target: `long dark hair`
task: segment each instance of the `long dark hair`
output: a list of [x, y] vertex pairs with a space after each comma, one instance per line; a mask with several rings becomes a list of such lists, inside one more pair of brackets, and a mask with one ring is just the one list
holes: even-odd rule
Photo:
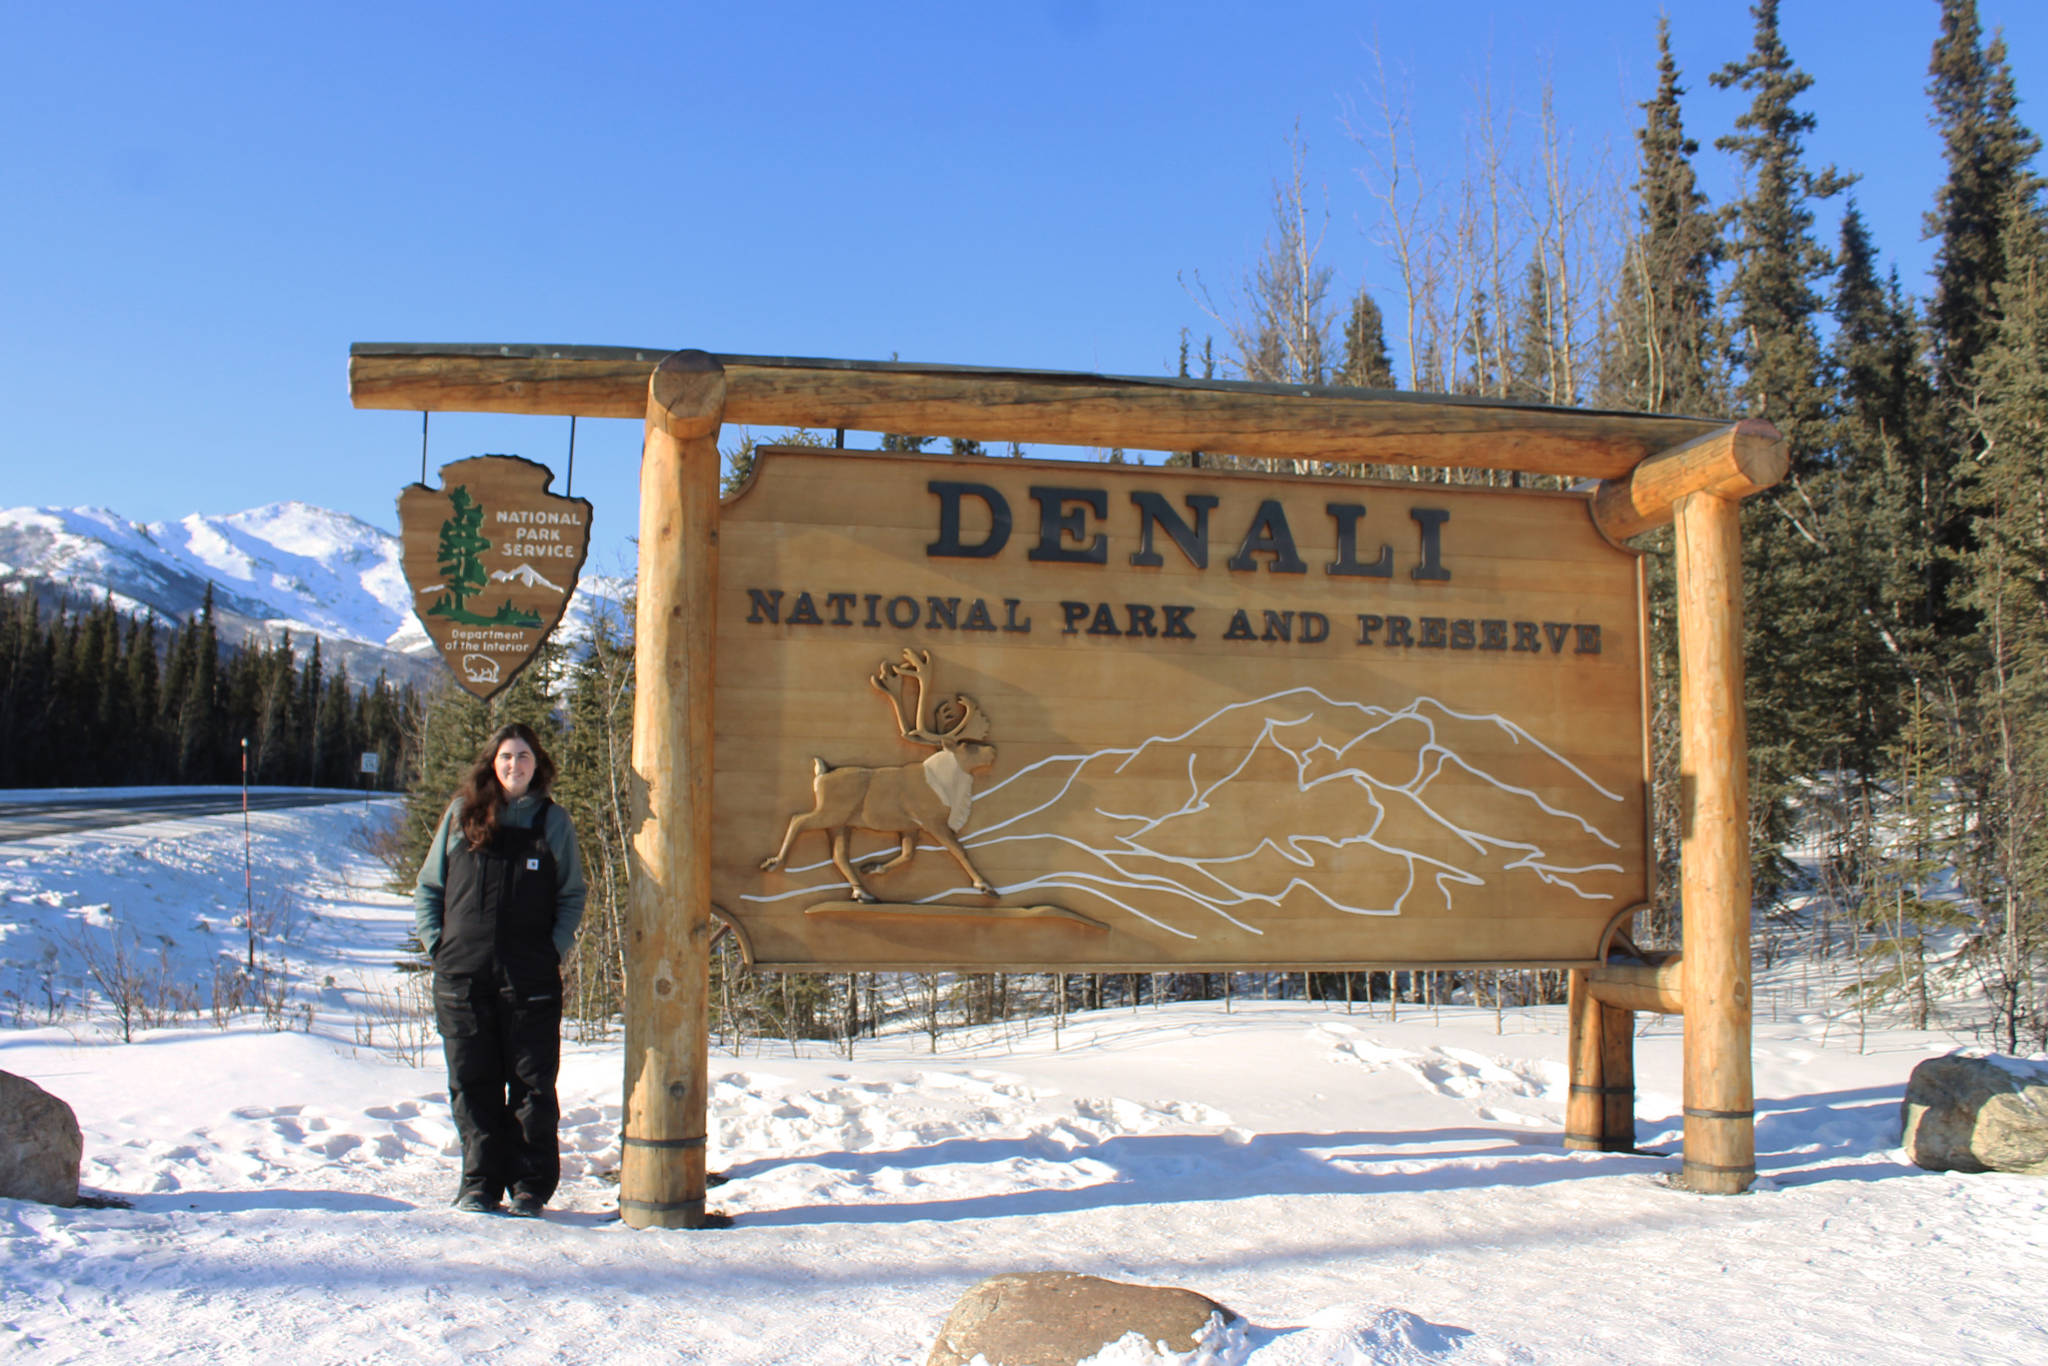
[[490, 843], [497, 831], [501, 815], [509, 801], [495, 773], [495, 755], [506, 740], [516, 739], [525, 743], [535, 755], [535, 772], [528, 789], [529, 794], [539, 796], [547, 793], [556, 775], [555, 764], [533, 730], [525, 724], [514, 722], [501, 727], [489, 738], [458, 788], [457, 797], [460, 803], [460, 826], [471, 847], [478, 850]]

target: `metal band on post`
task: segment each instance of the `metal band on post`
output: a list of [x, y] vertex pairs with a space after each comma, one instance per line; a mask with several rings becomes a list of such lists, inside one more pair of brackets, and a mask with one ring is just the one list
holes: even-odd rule
[[696, 1217], [692, 1220], [678, 1221], [649, 1218], [637, 1220], [629, 1218], [625, 1221], [636, 1227], [700, 1227], [703, 1222], [705, 1198], [663, 1202], [655, 1202], [627, 1199], [620, 1199], [621, 1210], [644, 1214], [694, 1213]]

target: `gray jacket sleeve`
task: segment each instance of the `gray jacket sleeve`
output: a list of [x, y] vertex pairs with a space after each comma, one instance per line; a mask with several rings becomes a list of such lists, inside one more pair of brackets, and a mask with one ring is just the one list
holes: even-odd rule
[[433, 955], [442, 933], [445, 903], [444, 899], [449, 843], [458, 815], [459, 803], [451, 802], [429, 846], [414, 888], [415, 932], [429, 957]]
[[555, 859], [558, 879], [555, 919], [552, 934], [554, 946], [560, 959], [566, 960], [573, 944], [575, 933], [583, 914], [587, 893], [587, 886], [581, 864], [572, 818], [560, 805], [551, 803], [548, 809], [545, 835]]

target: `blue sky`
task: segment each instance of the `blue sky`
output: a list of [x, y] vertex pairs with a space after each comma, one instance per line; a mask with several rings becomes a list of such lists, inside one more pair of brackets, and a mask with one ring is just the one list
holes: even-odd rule
[[[1180, 328], [1212, 329], [1177, 277], [1227, 284], [1255, 260], [1298, 120], [1314, 193], [1331, 213], [1323, 253], [1342, 296], [1366, 282], [1392, 307], [1396, 275], [1369, 238], [1371, 208], [1345, 121], [1371, 112], [1371, 43], [1409, 91], [1423, 153], [1453, 175], [1482, 81], [1527, 124], [1546, 76], [1583, 161], [1632, 158], [1639, 102], [1652, 91], [1656, 2], [1400, 3], [881, 5], [231, 4], [54, 6], [7, 0], [0, 63], [0, 506], [102, 504], [140, 521], [304, 499], [395, 529], [395, 496], [419, 472], [418, 416], [354, 411], [345, 393], [346, 352], [353, 341], [554, 342], [1152, 373], [1173, 367]], [[1917, 291], [1931, 255], [1919, 224], [1943, 173], [1923, 91], [1935, 0], [1784, 0], [1781, 28], [1795, 60], [1813, 76], [1810, 157], [1862, 175], [1856, 193], [1883, 255]], [[1748, 51], [1751, 19], [1736, 0], [1674, 0], [1668, 7], [1706, 186], [1718, 203], [1733, 193], [1732, 169], [1711, 148], [1747, 100], [1709, 87], [1708, 72]], [[638, 423], [589, 420], [578, 425], [575, 492], [596, 502], [597, 569], [621, 568], [635, 517]], [[493, 449], [564, 466], [567, 420], [446, 415], [433, 421], [433, 465]], [[2048, 4], [1979, 0], [1985, 27], [2004, 27], [2030, 127], [2048, 130], [2035, 98], [2048, 78]]]

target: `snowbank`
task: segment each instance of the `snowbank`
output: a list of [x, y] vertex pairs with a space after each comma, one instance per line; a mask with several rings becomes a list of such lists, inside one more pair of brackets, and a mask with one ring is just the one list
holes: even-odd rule
[[[1565, 1152], [1563, 1009], [1493, 1012], [1404, 1006], [1398, 1020], [1332, 1006], [1240, 1001], [1075, 1015], [1056, 1039], [1044, 1021], [949, 1037], [935, 1057], [918, 1034], [860, 1042], [849, 1060], [821, 1045], [768, 1045], [713, 1057], [713, 1203], [736, 1221], [719, 1232], [633, 1232], [613, 1219], [622, 1059], [618, 1043], [568, 1045], [563, 1076], [565, 1186], [542, 1223], [452, 1213], [455, 1140], [431, 1039], [416, 1067], [387, 1015], [408, 910], [351, 840], [361, 809], [331, 807], [257, 815], [257, 878], [295, 908], [260, 950], [288, 964], [311, 1025], [273, 1031], [257, 1014], [148, 1030], [123, 1046], [100, 1019], [0, 1031], [0, 1068], [26, 1075], [74, 1104], [86, 1131], [86, 1185], [132, 1208], [60, 1210], [0, 1200], [0, 1351], [28, 1360], [445, 1361], [919, 1363], [952, 1302], [977, 1278], [1008, 1270], [1058, 1269], [1200, 1289], [1250, 1322], [1221, 1361], [1294, 1362], [2038, 1361], [2048, 1347], [2048, 1179], [1920, 1173], [1897, 1151], [1899, 1099], [1913, 1062], [1953, 1046], [1945, 1036], [1873, 1027], [1859, 1055], [1853, 1030], [1787, 1009], [1757, 1026], [1759, 1190], [1743, 1198], [1700, 1198], [1669, 1187], [1679, 1130], [1677, 1022], [1652, 1023], [1639, 1043], [1639, 1156]], [[150, 927], [196, 964], [245, 945], [216, 922], [241, 900], [240, 814], [0, 845], [0, 974], [21, 971], [16, 945], [47, 944], [94, 920]]]

